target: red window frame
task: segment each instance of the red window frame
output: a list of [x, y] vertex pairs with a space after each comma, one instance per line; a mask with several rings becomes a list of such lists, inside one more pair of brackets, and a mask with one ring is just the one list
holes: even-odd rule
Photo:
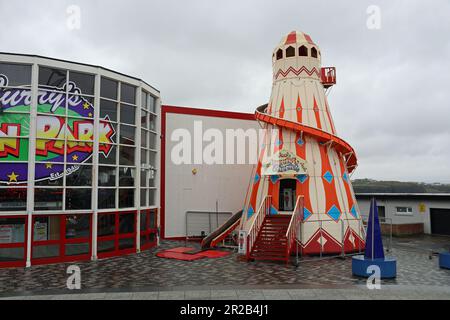
[[[104, 212], [98, 213], [99, 217], [98, 221], [100, 221], [100, 215], [114, 215], [115, 221], [114, 234], [105, 236], [97, 236], [97, 251], [100, 242], [110, 241], [114, 241], [114, 248], [112, 251], [102, 252], [98, 252], [97, 255], [100, 258], [106, 258], [115, 256], [124, 255], [136, 252], [136, 237], [137, 215], [137, 211], [122, 211], [118, 212]], [[124, 215], [127, 214], [134, 214], [134, 230], [132, 233], [120, 234], [119, 231], [119, 227], [120, 215]], [[119, 247], [119, 239], [133, 239], [133, 248], [121, 249]]]
[[[47, 264], [53, 263], [68, 262], [87, 260], [90, 260], [92, 252], [92, 213], [74, 213], [72, 214], [58, 214], [54, 215], [44, 214], [33, 215], [31, 237], [32, 241], [31, 248], [31, 261], [32, 265]], [[34, 241], [34, 225], [36, 218], [43, 217], [50, 217], [53, 216], [59, 217], [60, 231], [58, 240], [54, 240]], [[83, 215], [85, 214], [89, 215], [89, 236], [84, 238], [66, 239], [66, 216]], [[59, 253], [57, 257], [33, 258], [33, 251], [35, 247], [46, 245], [59, 245]], [[65, 244], [80, 244], [86, 242], [89, 246], [89, 252], [85, 254], [66, 256], [65, 253]]]
[[20, 215], [12, 215], [10, 216], [1, 216], [1, 218], [12, 219], [23, 218], [25, 219], [24, 228], [24, 242], [10, 243], [0, 243], [0, 248], [24, 248], [24, 255], [23, 260], [11, 261], [0, 261], [0, 267], [25, 267], [26, 265], [27, 251], [27, 242], [28, 216]]
[[[141, 214], [145, 214], [145, 220], [144, 231], [141, 225], [141, 232], [140, 237], [145, 237], [147, 241], [143, 244], [141, 242], [141, 251], [144, 250], [154, 247], [157, 245], [157, 224], [158, 210], [156, 209], [145, 209], [140, 211]], [[151, 222], [150, 216], [151, 218], [151, 212], [154, 212], [153, 223], [153, 228], [149, 227], [151, 226], [150, 222]], [[150, 242], [150, 235], [154, 234], [154, 240]], [[138, 240], [141, 241], [141, 239]]]

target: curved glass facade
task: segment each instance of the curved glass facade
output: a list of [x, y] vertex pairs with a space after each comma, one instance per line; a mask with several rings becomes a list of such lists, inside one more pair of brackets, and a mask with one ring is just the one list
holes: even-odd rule
[[33, 56], [0, 54], [0, 266], [16, 266], [93, 258], [135, 252], [156, 244], [159, 173], [159, 131], [160, 99], [159, 92], [143, 81], [99, 67]]

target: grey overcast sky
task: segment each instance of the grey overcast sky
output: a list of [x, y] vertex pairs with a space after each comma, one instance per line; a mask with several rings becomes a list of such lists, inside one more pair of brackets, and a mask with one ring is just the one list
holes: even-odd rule
[[[359, 157], [359, 166], [352, 178], [369, 178], [407, 181], [450, 182], [450, 2], [446, 0], [424, 1], [376, 1], [309, 1], [181, 0], [148, 1], [78, 0], [64, 1], [0, 0], [0, 51], [35, 54], [99, 65], [141, 78], [160, 90], [165, 104], [250, 112], [269, 99], [271, 87], [271, 52], [282, 36], [293, 30], [305, 31], [321, 48], [324, 66], [336, 66], [338, 82], [328, 97], [336, 126], [340, 135], [353, 145]], [[66, 26], [67, 16], [66, 10], [69, 5], [78, 5], [81, 10], [81, 29], [72, 31]], [[380, 7], [381, 29], [367, 29], [367, 9], [371, 4]]]

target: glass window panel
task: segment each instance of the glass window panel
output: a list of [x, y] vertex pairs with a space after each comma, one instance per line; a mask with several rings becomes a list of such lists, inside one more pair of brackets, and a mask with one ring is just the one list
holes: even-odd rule
[[134, 186], [134, 181], [136, 173], [136, 170], [133, 168], [123, 167], [119, 167], [119, 186]]
[[[40, 97], [44, 97], [45, 103], [39, 103], [37, 106], [37, 113], [45, 113], [50, 114], [53, 116], [59, 115], [60, 116], [66, 116], [66, 106], [65, 101], [66, 93], [61, 89], [57, 92], [46, 90], [40, 88], [39, 93]], [[46, 101], [56, 101], [51, 104]], [[52, 90], [56, 90], [54, 87]], [[41, 120], [38, 117], [38, 121]], [[38, 126], [40, 123], [38, 122]]]
[[94, 114], [94, 97], [84, 96], [83, 96], [76, 94], [69, 94], [69, 101], [74, 101], [77, 105], [80, 104], [82, 105], [82, 109], [78, 109], [77, 111], [73, 110], [72, 111], [72, 107], [69, 107], [67, 114], [71, 117], [76, 117], [93, 118]]
[[[26, 211], [27, 188], [22, 188], [8, 187], [6, 188], [0, 188], [0, 211]], [[0, 229], [2, 221], [0, 218]], [[0, 243], [2, 241], [0, 237]]]
[[136, 121], [136, 109], [135, 107], [123, 104], [121, 104], [120, 107], [120, 122], [123, 123], [132, 124], [134, 125]]
[[150, 115], [149, 125], [149, 129], [153, 131], [156, 131], [156, 116], [154, 115]]
[[101, 81], [101, 89], [100, 93], [101, 97], [109, 98], [110, 99], [117, 100], [118, 84], [118, 82], [110, 79], [104, 78], [102, 76]]
[[147, 148], [148, 146], [147, 139], [148, 135], [147, 131], [143, 130], [141, 130], [141, 147]]
[[149, 161], [150, 167], [155, 168], [156, 166], [156, 153], [151, 151], [149, 153], [150, 157], [149, 155]]
[[146, 187], [146, 183], [147, 179], [146, 174], [147, 176], [147, 170], [142, 170], [141, 168], [140, 182], [140, 186], [142, 187]]
[[67, 76], [65, 70], [58, 69], [54, 68], [43, 67], [39, 67], [39, 85], [42, 85], [54, 87], [61, 88], [65, 85]]
[[[102, 120], [100, 120], [100, 129], [99, 129], [102, 134], [99, 139], [100, 146], [104, 145], [102, 144], [107, 144], [116, 143], [116, 137], [117, 129], [118, 125], [115, 123]], [[102, 147], [99, 151], [103, 151]]]
[[115, 186], [116, 184], [116, 169], [117, 168], [113, 167], [100, 166], [99, 169], [98, 178], [98, 182], [99, 186]]
[[[31, 90], [26, 89], [22, 88], [0, 88], [0, 96], [2, 97], [2, 101], [1, 110], [2, 114], [0, 118], [6, 117], [8, 113], [22, 113], [21, 115], [17, 115], [17, 117], [25, 117], [24, 112], [29, 112], [30, 108], [31, 100]], [[6, 78], [0, 77], [0, 85], [6, 83]], [[21, 130], [27, 132], [28, 132], [28, 127], [22, 126]], [[9, 119], [6, 121], [1, 121], [8, 123]], [[20, 121], [16, 123], [21, 123]], [[28, 117], [25, 119], [29, 119]]]
[[73, 244], [66, 244], [65, 247], [65, 256], [70, 256], [85, 255], [90, 253], [90, 244], [88, 243], [75, 243]]
[[76, 239], [89, 238], [90, 236], [91, 230], [90, 226], [91, 216], [90, 214], [84, 214], [80, 215], [66, 215], [65, 223], [66, 225], [66, 233], [65, 235], [66, 239]]
[[143, 149], [141, 149], [141, 162], [142, 166], [145, 166], [147, 163], [147, 150]]
[[[91, 164], [92, 162], [92, 154], [84, 152], [76, 151], [71, 151], [70, 149], [66, 151], [71, 153], [66, 154], [66, 159], [67, 163], [71, 163], [67, 165], [67, 169], [73, 171], [82, 163], [87, 164]], [[69, 148], [74, 148], [72, 147], [77, 145], [75, 144], [76, 142], [79, 146], [83, 147], [84, 142], [80, 142], [68, 141], [67, 143]]]
[[103, 119], [106, 117], [109, 117], [110, 121], [117, 121], [117, 103], [109, 100], [101, 99], [100, 102], [100, 118]]
[[[64, 131], [61, 132], [61, 128], [65, 125], [66, 121], [65, 117], [61, 116], [38, 115], [36, 127], [36, 139], [42, 139], [42, 144], [46, 143], [47, 144], [53, 143], [50, 141], [58, 140], [64, 140], [65, 136]], [[47, 148], [43, 145], [37, 143], [36, 149], [45, 152]], [[60, 142], [58, 143], [54, 143], [56, 148], [58, 149], [61, 148], [62, 143]]]
[[60, 240], [61, 226], [61, 216], [57, 215], [51, 216], [40, 216], [34, 218], [33, 227], [33, 241], [43, 241], [56, 240]]
[[0, 237], [0, 244], [11, 243], [23, 243], [25, 238], [25, 232], [26, 228], [25, 223], [25, 217], [17, 217], [13, 218], [5, 217], [0, 217], [0, 229], [5, 236]]
[[149, 206], [153, 206], [157, 203], [155, 201], [156, 199], [155, 200], [156, 193], [156, 189], [149, 189], [149, 197], [148, 204]]
[[132, 104], [136, 104], [135, 98], [136, 92], [136, 88], [133, 86], [125, 83], [121, 83], [121, 101], [124, 102]]
[[150, 132], [149, 135], [149, 148], [152, 149], [156, 149], [157, 139], [156, 141], [157, 135], [155, 134]]
[[35, 163], [35, 186], [63, 186], [63, 178], [64, 164], [58, 164], [50, 162], [44, 163]]
[[110, 252], [115, 250], [115, 241], [113, 240], [109, 240], [107, 241], [99, 241], [98, 244], [98, 251], [99, 253]]
[[140, 205], [145, 207], [147, 202], [147, 198], [146, 189], [141, 189], [140, 192]]
[[126, 238], [124, 239], [119, 239], [119, 250], [130, 249], [134, 248], [135, 240], [135, 238]]
[[34, 206], [35, 210], [62, 210], [62, 203], [63, 189], [59, 189], [51, 188], [53, 189], [35, 188], [35, 196], [34, 198], [35, 202]]
[[79, 89], [80, 89], [83, 94], [94, 95], [94, 83], [95, 77], [94, 75], [77, 72], [73, 71], [69, 71], [69, 81], [74, 82]]
[[16, 86], [31, 85], [31, 66], [29, 65], [14, 64], [6, 63], [0, 63], [0, 75], [4, 75], [8, 79], [6, 84], [6, 79], [0, 80], [0, 85]]
[[[2, 130], [2, 137], [0, 141], [2, 142], [2, 149], [4, 149], [3, 144], [13, 147], [15, 146], [13, 139], [9, 139], [4, 137], [11, 137], [9, 138], [18, 137], [25, 137], [29, 135], [29, 124], [30, 118], [29, 114], [8, 112], [1, 112], [1, 108], [4, 107], [0, 105], [0, 127]], [[1, 97], [1, 90], [0, 95]]]
[[79, 169], [66, 176], [66, 185], [69, 186], [91, 186], [92, 184], [92, 166], [88, 166], [82, 165], [84, 166], [78, 166]]
[[155, 172], [156, 174], [155, 170], [149, 170], [148, 176], [149, 178], [149, 187], [153, 187], [157, 186], [155, 184], [156, 179], [155, 178]]
[[98, 217], [98, 236], [107, 236], [114, 235], [116, 232], [115, 223], [116, 215], [114, 214], [99, 214]]
[[134, 147], [130, 147], [120, 146], [119, 150], [120, 152], [119, 153], [120, 165], [135, 165], [135, 149]]
[[22, 246], [22, 248], [0, 248], [0, 262], [8, 262], [25, 260], [25, 250]]
[[[0, 138], [1, 143], [3, 148], [2, 152], [5, 152], [0, 159], [0, 163], [7, 162], [13, 162], [28, 161], [28, 142], [29, 144], [28, 138]], [[9, 183], [9, 178], [1, 173], [5, 173], [10, 170], [6, 169], [6, 171], [2, 170], [1, 169], [0, 173], [2, 176], [0, 179], [1, 180], [8, 178]], [[24, 175], [16, 181], [24, 180]], [[7, 172], [8, 175], [11, 172]], [[15, 182], [14, 180], [10, 182]]]
[[142, 108], [146, 108], [147, 106], [147, 94], [146, 92], [142, 90], [141, 99], [141, 106]]
[[146, 110], [141, 110], [141, 127], [147, 129], [149, 128], [148, 117], [148, 112], [144, 111]]
[[155, 104], [155, 98], [149, 94], [148, 96], [148, 100], [147, 104], [148, 110], [154, 113], [156, 113]]
[[102, 152], [99, 153], [99, 163], [102, 164], [112, 164], [112, 165], [116, 164], [116, 153], [117, 147], [114, 145], [104, 144], [100, 144], [100, 150], [104, 149], [108, 150], [108, 153]]
[[51, 245], [33, 246], [32, 251], [32, 257], [33, 259], [44, 258], [57, 257], [60, 255], [59, 252], [59, 248], [60, 248], [59, 244], [54, 244], [56, 245]]
[[120, 144], [134, 145], [135, 143], [135, 127], [124, 125], [120, 125]]
[[101, 209], [115, 208], [116, 207], [115, 203], [116, 195], [116, 189], [99, 189], [98, 192], [98, 208]]
[[119, 208], [125, 208], [134, 207], [134, 189], [119, 189]]
[[[64, 162], [64, 154], [65, 144], [64, 140], [56, 140], [40, 139], [36, 139], [36, 161], [40, 162], [51, 163], [57, 162], [62, 163]], [[50, 169], [57, 168], [57, 167], [54, 166]], [[51, 168], [46, 168], [49, 169]]]
[[91, 199], [92, 189], [73, 189], [67, 188], [66, 191], [66, 210], [76, 210], [91, 209]]
[[119, 233], [121, 234], [134, 233], [135, 231], [135, 222], [136, 224], [135, 218], [135, 214], [133, 213], [121, 213], [123, 214], [119, 214]]

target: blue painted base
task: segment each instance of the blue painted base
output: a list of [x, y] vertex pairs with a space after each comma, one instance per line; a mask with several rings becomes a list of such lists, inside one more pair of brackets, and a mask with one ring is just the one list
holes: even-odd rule
[[439, 264], [440, 268], [450, 269], [450, 252], [446, 252], [448, 253], [440, 253], [439, 256]]
[[396, 258], [390, 257], [386, 257], [383, 259], [376, 259], [372, 260], [370, 259], [366, 259], [364, 255], [358, 255], [352, 257], [352, 274], [358, 276], [368, 278], [373, 274], [373, 271], [367, 272], [367, 268], [372, 265], [375, 265], [379, 267], [381, 272], [381, 278], [396, 278]]

